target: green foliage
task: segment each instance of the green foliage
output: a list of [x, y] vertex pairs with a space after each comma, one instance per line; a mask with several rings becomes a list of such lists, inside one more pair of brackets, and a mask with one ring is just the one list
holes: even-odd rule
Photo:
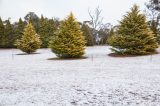
[[34, 28], [30, 22], [25, 28], [23, 34], [22, 38], [18, 40], [15, 42], [15, 46], [17, 46], [17, 48], [18, 48], [24, 52], [28, 53], [29, 54], [35, 52], [38, 48], [39, 50], [41, 43], [41, 39], [40, 41], [39, 35], [37, 35]]
[[87, 24], [83, 24], [81, 28], [82, 31], [84, 36], [85, 36], [86, 44], [86, 46], [93, 46], [94, 44], [93, 37], [90, 31], [90, 29], [88, 25]]
[[158, 45], [154, 36], [153, 32], [148, 28], [145, 15], [141, 14], [140, 13], [139, 9], [137, 5], [134, 5], [130, 12], [127, 13], [127, 15], [125, 15], [123, 19], [120, 23], [120, 27], [119, 25], [117, 32], [117, 35], [113, 35], [109, 40], [109, 44], [113, 47], [112, 50], [117, 53], [123, 54], [140, 55], [151, 54], [156, 52], [156, 47], [157, 49]]
[[55, 35], [55, 37], [54, 35], [51, 41], [50, 40], [49, 47], [51, 48], [52, 52], [54, 52], [58, 57], [63, 58], [75, 58], [80, 57], [84, 54], [85, 46], [85, 40], [83, 35], [80, 29], [80, 27], [78, 23], [74, 17], [72, 13], [63, 21], [62, 21], [58, 30]]
[[4, 29], [5, 31], [3, 23], [1, 17], [0, 19], [0, 47], [4, 47], [5, 43], [4, 38]]
[[41, 15], [40, 23], [40, 27], [38, 31], [38, 35], [39, 34], [42, 41], [42, 46], [43, 48], [47, 48], [48, 47], [48, 43], [49, 43], [51, 37], [52, 37], [55, 30], [54, 27], [54, 21], [52, 20], [48, 20], [50, 19], [45, 18], [42, 16]]

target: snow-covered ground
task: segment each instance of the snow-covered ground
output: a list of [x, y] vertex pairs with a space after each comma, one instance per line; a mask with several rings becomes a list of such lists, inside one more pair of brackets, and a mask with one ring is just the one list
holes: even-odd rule
[[52, 60], [51, 58], [57, 57], [48, 49], [42, 49], [38, 50], [39, 54], [27, 55], [16, 55], [23, 52], [16, 49], [4, 50], [0, 50], [0, 106], [130, 106], [160, 106], [160, 53], [152, 56], [126, 57], [111, 57], [106, 54], [111, 53], [108, 46], [96, 46], [94, 47], [87, 47], [86, 53], [87, 59], [75, 60]]

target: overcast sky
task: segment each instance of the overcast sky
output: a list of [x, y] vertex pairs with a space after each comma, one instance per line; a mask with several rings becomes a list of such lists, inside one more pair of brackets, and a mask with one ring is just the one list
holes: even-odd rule
[[75, 14], [76, 18], [80, 21], [89, 20], [88, 9], [89, 7], [91, 11], [92, 10], [98, 6], [103, 10], [101, 15], [104, 17], [104, 23], [108, 23], [109, 22], [115, 25], [116, 24], [118, 23], [118, 19], [119, 21], [123, 15], [131, 8], [134, 3], [135, 5], [135, 3], [139, 5], [141, 10], [144, 10], [145, 6], [144, 7], [144, 3], [150, 1], [148, 0], [0, 0], [0, 15], [2, 18], [3, 19], [8, 19], [8, 17], [10, 17], [12, 22], [15, 21], [17, 21], [19, 17], [23, 17], [22, 18], [29, 12], [34, 12], [39, 16], [42, 14], [48, 18], [57, 17], [61, 19], [62, 19], [72, 11]]

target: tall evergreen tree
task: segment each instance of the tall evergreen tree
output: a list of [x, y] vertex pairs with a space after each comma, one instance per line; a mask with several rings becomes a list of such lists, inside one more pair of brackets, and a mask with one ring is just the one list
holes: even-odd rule
[[18, 48], [24, 52], [28, 53], [29, 54], [35, 52], [38, 48], [39, 50], [41, 43], [41, 39], [40, 41], [39, 35], [37, 35], [33, 26], [30, 22], [25, 28], [23, 34], [22, 38], [18, 40], [15, 42], [15, 46], [17, 46], [17, 48]]
[[153, 32], [148, 28], [145, 15], [141, 14], [140, 15], [139, 7], [136, 5], [134, 5], [130, 12], [127, 13], [127, 15], [125, 15], [123, 19], [120, 23], [120, 25], [118, 29], [118, 35], [115, 35], [110, 38], [109, 43], [113, 48], [112, 49], [114, 52], [123, 54], [140, 55], [151, 54], [156, 52], [156, 47], [157, 49], [158, 45], [154, 36]]
[[4, 47], [5, 43], [4, 38], [4, 27], [3, 22], [0, 16], [0, 46], [1, 48]]
[[9, 48], [14, 47], [15, 36], [14, 35], [14, 30], [12, 24], [11, 25], [10, 20], [6, 20], [5, 30], [4, 34], [5, 32], [4, 36], [5, 35], [4, 39], [5, 45], [5, 47]]
[[93, 37], [90, 31], [90, 29], [88, 25], [84, 23], [83, 22], [81, 29], [83, 33], [83, 34], [85, 37], [86, 42], [86, 46], [93, 46], [94, 44]]
[[18, 25], [15, 29], [16, 39], [20, 39], [23, 34], [23, 29], [24, 31], [25, 24], [21, 18], [20, 18], [18, 22]]
[[72, 13], [66, 18], [66, 19], [62, 21], [58, 31], [57, 32], [53, 37], [49, 44], [49, 46], [51, 49], [58, 57], [63, 58], [73, 58], [80, 57], [84, 54], [85, 46], [85, 40], [83, 35], [80, 29], [80, 27], [78, 23], [74, 17]]
[[42, 41], [42, 47], [46, 48], [47, 46], [48, 48], [48, 44], [50, 39], [53, 35], [54, 30], [53, 26], [53, 22], [50, 22], [50, 20], [46, 18], [45, 19], [42, 15], [40, 21], [40, 27], [38, 33], [39, 34]]

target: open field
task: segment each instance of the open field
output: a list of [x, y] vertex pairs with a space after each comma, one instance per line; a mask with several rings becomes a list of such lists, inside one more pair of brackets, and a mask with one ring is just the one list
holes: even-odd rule
[[22, 53], [22, 52], [16, 49], [11, 49], [7, 50], [3, 49], [0, 50], [0, 106], [137, 106], [160, 106], [160, 54], [144, 56], [134, 57], [111, 57], [107, 55], [111, 52], [107, 46], [96, 46], [94, 47], [88, 47], [86, 51], [86, 59], [68, 60], [52, 60], [51, 58], [57, 57], [48, 49], [42, 49], [38, 50], [39, 54], [25, 55], [16, 55]]

